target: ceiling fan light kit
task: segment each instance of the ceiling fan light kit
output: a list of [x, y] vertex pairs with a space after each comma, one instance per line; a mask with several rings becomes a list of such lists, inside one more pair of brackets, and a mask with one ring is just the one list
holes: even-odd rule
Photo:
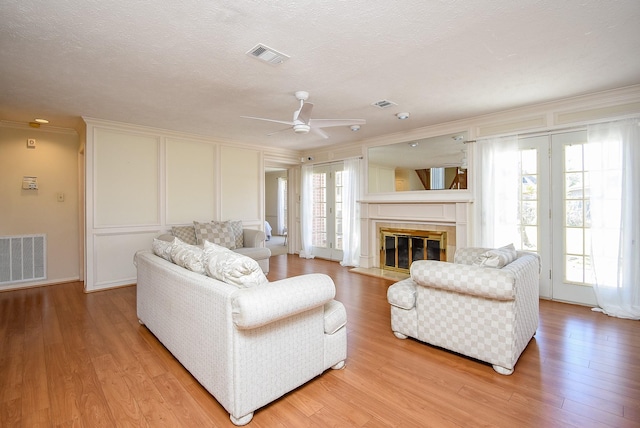
[[[285, 121], [265, 118], [246, 116], [240, 116], [244, 118], [285, 124], [289, 127], [266, 135], [270, 136], [275, 134], [293, 129], [296, 134], [306, 134], [312, 131], [317, 134], [326, 139], [330, 137], [321, 128], [344, 126], [350, 126], [352, 131], [356, 131], [360, 129], [360, 125], [367, 123], [364, 119], [312, 119], [311, 114], [314, 104], [305, 102], [309, 97], [308, 91], [295, 91], [295, 98], [300, 101], [300, 108], [294, 112], [292, 121]], [[353, 128], [357, 125], [357, 129]]]
[[298, 125], [294, 125], [293, 128], [294, 132], [298, 134], [306, 134], [310, 131], [310, 127], [309, 125], [301, 124], [296, 124]]

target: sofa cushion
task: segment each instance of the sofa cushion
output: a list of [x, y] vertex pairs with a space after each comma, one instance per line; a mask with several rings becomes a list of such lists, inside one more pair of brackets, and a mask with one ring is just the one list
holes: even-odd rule
[[230, 249], [234, 249], [236, 246], [234, 233], [229, 224], [217, 222], [205, 223], [194, 221], [194, 225], [196, 240], [198, 245], [203, 245], [204, 241], [207, 241], [224, 247]]
[[480, 255], [474, 260], [473, 265], [500, 269], [513, 261], [517, 258], [517, 252], [513, 244], [508, 245], [497, 249], [492, 249], [485, 252]]
[[170, 241], [154, 238], [152, 245], [152, 250], [154, 254], [168, 261], [172, 262], [171, 254], [174, 238]]
[[204, 265], [206, 273], [213, 278], [241, 288], [247, 288], [269, 283], [257, 261], [249, 257], [237, 253], [228, 249], [205, 240], [204, 243]]
[[269, 248], [265, 247], [244, 247], [240, 248], [235, 248], [233, 251], [239, 254], [250, 257], [256, 260], [260, 260], [267, 259], [271, 256], [271, 252]]
[[171, 255], [172, 261], [177, 265], [197, 273], [204, 274], [205, 270], [203, 258], [203, 250], [196, 246], [184, 243], [177, 237], [172, 244]]
[[171, 232], [173, 236], [179, 238], [183, 242], [187, 244], [193, 245], [197, 244], [196, 238], [195, 231], [193, 226], [173, 226]]

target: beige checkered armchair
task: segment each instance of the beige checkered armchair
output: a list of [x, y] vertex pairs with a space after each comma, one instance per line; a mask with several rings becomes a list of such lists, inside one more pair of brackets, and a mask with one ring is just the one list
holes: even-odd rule
[[411, 266], [411, 277], [390, 286], [387, 295], [391, 308], [391, 328], [397, 338], [404, 339], [409, 337], [477, 359], [491, 364], [496, 372], [505, 375], [511, 374], [519, 357], [535, 333], [538, 326], [539, 312], [539, 283], [540, 261], [536, 254], [518, 251], [515, 260], [500, 269], [474, 265], [474, 261], [489, 249], [483, 248], [461, 248], [456, 251], [453, 263], [426, 260], [414, 262]]

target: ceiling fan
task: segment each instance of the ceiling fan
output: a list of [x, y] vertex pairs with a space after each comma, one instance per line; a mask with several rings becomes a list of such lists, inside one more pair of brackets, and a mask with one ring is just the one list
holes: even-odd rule
[[366, 124], [366, 120], [362, 119], [311, 119], [311, 112], [314, 104], [305, 102], [309, 98], [309, 93], [305, 91], [297, 91], [295, 94], [296, 99], [300, 101], [300, 108], [294, 112], [292, 121], [285, 121], [256, 117], [240, 116], [244, 118], [259, 120], [284, 124], [289, 125], [287, 128], [267, 134], [269, 136], [292, 129], [298, 134], [306, 134], [312, 131], [326, 139], [330, 137], [321, 128], [344, 126], [352, 126], [352, 130], [358, 130], [360, 125]]

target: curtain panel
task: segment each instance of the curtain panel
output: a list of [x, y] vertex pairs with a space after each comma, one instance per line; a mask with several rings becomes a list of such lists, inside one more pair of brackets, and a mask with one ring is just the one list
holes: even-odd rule
[[359, 200], [361, 196], [360, 189], [361, 159], [357, 158], [344, 160], [343, 179], [343, 192], [342, 196], [343, 216], [342, 224], [343, 230], [343, 259], [341, 263], [342, 266], [351, 266], [355, 267], [359, 266], [360, 252], [360, 217]]
[[588, 148], [586, 158], [590, 187], [591, 237], [591, 256], [595, 279], [594, 289], [599, 307], [594, 309], [616, 317], [640, 320], [640, 126], [640, 120], [635, 119], [592, 125], [588, 126]]
[[300, 213], [301, 235], [301, 241], [302, 247], [299, 253], [300, 258], [314, 259], [313, 250], [313, 235], [313, 165], [308, 164], [301, 167], [301, 200]]

